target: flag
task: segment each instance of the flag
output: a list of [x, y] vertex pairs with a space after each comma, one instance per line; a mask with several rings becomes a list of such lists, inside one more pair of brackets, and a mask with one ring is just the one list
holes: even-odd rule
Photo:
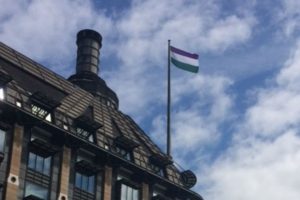
[[197, 73], [199, 69], [198, 57], [200, 57], [196, 54], [190, 53], [176, 48], [172, 46], [170, 46], [171, 61], [175, 66], [179, 68], [190, 72]]

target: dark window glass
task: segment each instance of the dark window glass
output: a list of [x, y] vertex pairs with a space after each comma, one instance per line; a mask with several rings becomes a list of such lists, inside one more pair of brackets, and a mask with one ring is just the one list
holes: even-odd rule
[[49, 157], [45, 158], [36, 154], [32, 152], [30, 152], [29, 155], [28, 164], [28, 168], [32, 169], [33, 170], [48, 176], [50, 176], [51, 167], [51, 157]]
[[48, 189], [39, 185], [29, 182], [26, 182], [25, 185], [25, 197], [27, 197], [31, 195], [35, 196], [42, 199], [48, 199]]
[[115, 146], [114, 149], [114, 151], [127, 160], [132, 161], [132, 156], [131, 152], [122, 148], [118, 146]]
[[88, 131], [85, 130], [81, 128], [77, 127], [76, 129], [76, 133], [78, 136], [83, 138], [84, 139], [88, 140], [88, 141], [93, 143], [94, 142], [94, 138], [93, 134]]
[[163, 178], [165, 176], [164, 169], [163, 168], [153, 164], [150, 164], [151, 169], [158, 175], [162, 176]]
[[121, 184], [121, 188], [120, 192], [121, 192], [120, 196], [120, 200], [138, 200], [139, 198], [139, 190], [129, 186], [125, 184]]
[[6, 132], [0, 129], [0, 152], [4, 152], [5, 144], [5, 136]]
[[33, 114], [41, 118], [46, 120], [47, 121], [51, 122], [52, 121], [52, 117], [51, 113], [50, 113], [46, 110], [34, 104], [31, 105], [31, 110], [32, 114]]
[[95, 188], [95, 175], [88, 176], [80, 173], [78, 172], [76, 172], [75, 177], [75, 186], [80, 189], [90, 193], [93, 194], [94, 194]]

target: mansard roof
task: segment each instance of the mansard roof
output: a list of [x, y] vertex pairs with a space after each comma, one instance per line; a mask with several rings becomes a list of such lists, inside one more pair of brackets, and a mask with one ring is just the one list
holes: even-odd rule
[[[63, 77], [57, 74], [13, 49], [0, 42], [0, 76], [7, 75], [13, 79], [6, 84], [6, 96], [4, 102], [20, 112], [31, 115], [31, 97], [38, 92], [45, 94], [52, 102], [58, 102], [55, 107], [51, 110], [54, 119], [51, 123], [44, 120], [44, 123], [49, 124], [65, 132], [66, 135], [76, 136], [76, 131], [74, 125], [76, 120], [85, 114], [87, 109], [91, 107], [92, 116], [94, 121], [97, 126], [95, 132], [95, 139], [94, 143], [87, 141], [82, 141], [110, 155], [115, 156], [124, 161], [159, 179], [177, 187], [186, 192], [191, 194], [192, 199], [202, 199], [201, 196], [193, 192], [186, 188], [182, 178], [180, 170], [172, 163], [172, 159], [162, 152], [159, 148], [135, 122], [131, 117], [123, 113], [103, 98], [99, 97], [95, 98], [92, 94], [71, 83]], [[116, 144], [116, 141], [128, 143], [133, 152], [133, 161], [127, 161], [114, 152], [112, 146]], [[162, 159], [162, 163], [166, 163], [165, 177], [161, 177], [154, 172], [151, 163], [153, 157]]]

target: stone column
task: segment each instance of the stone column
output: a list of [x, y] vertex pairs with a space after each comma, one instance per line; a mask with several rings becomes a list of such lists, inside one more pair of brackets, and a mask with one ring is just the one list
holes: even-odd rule
[[20, 125], [16, 124], [14, 126], [13, 137], [12, 148], [12, 152], [10, 160], [10, 164], [9, 175], [7, 180], [7, 184], [5, 198], [7, 200], [17, 200], [18, 196], [19, 180], [20, 169], [21, 163], [22, 145], [24, 132], [24, 127]]
[[142, 185], [142, 200], [149, 200], [149, 185], [148, 184], [143, 182]]
[[65, 146], [63, 148], [62, 164], [61, 167], [60, 187], [59, 192], [59, 196], [58, 200], [68, 200], [69, 179], [70, 173], [71, 155], [71, 149]]
[[104, 168], [105, 172], [104, 170], [104, 180], [103, 195], [103, 199], [106, 200], [111, 200], [112, 186], [112, 167], [106, 166]]

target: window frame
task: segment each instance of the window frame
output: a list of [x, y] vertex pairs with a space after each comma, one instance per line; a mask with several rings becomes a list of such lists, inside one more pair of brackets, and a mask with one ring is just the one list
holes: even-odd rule
[[135, 161], [133, 160], [134, 158], [132, 150], [129, 150], [122, 147], [118, 145], [113, 145], [112, 148], [113, 152], [114, 152], [121, 157], [127, 160], [128, 161]]
[[[141, 198], [141, 190], [140, 186], [129, 181], [127, 179], [121, 178], [121, 179], [117, 181], [117, 200], [140, 200]], [[126, 192], [127, 193], [123, 194], [124, 188], [125, 187]], [[134, 193], [136, 193], [137, 196], [133, 197]], [[129, 197], [127, 196], [131, 194], [131, 197]], [[130, 189], [130, 192], [128, 192], [128, 189]], [[122, 197], [126, 196], [125, 197], [125, 198]]]
[[76, 126], [75, 130], [76, 134], [76, 136], [77, 136], [85, 140], [86, 140], [91, 143], [95, 143], [95, 133], [94, 133], [83, 128], [79, 126]]
[[[31, 106], [31, 113], [35, 116], [51, 123], [53, 122], [53, 115], [51, 111], [33, 102], [32, 102], [30, 106]], [[35, 109], [37, 110], [34, 110]]]
[[[78, 189], [93, 195], [95, 196], [96, 194], [96, 189], [97, 181], [96, 183], [97, 175], [98, 174], [94, 174], [89, 176], [84, 174], [77, 171], [75, 171], [75, 178], [74, 187], [76, 187]], [[77, 183], [77, 177], [80, 176], [79, 186]], [[90, 183], [93, 183], [92, 187], [90, 187]], [[86, 182], [86, 185], [84, 185], [84, 182]], [[86, 181], [83, 180], [86, 179]]]
[[[38, 198], [41, 199], [48, 200], [51, 192], [49, 190], [49, 186], [48, 188], [40, 185], [29, 180], [25, 180], [24, 197], [24, 199], [28, 198], [29, 196], [33, 196]], [[42, 196], [37, 195], [37, 193], [31, 193], [27, 194], [27, 186], [30, 184], [40, 189], [45, 189], [44, 193], [45, 192], [46, 192], [46, 196], [40, 197]]]
[[[97, 194], [98, 175], [98, 171], [96, 170], [94, 171], [90, 169], [87, 173], [84, 168], [83, 170], [79, 168], [78, 168], [77, 164], [80, 164], [81, 162], [85, 162], [84, 166], [89, 165], [94, 166], [95, 162], [95, 154], [84, 149], [78, 149], [76, 153], [74, 166], [73, 176], [74, 178], [73, 183], [74, 193], [75, 193], [79, 191], [80, 198], [82, 196], [86, 199], [95, 199]], [[78, 176], [80, 176], [79, 185], [78, 182]], [[93, 183], [92, 187], [90, 184]], [[87, 185], [82, 185], [85, 184]]]
[[[7, 134], [6, 131], [0, 128], [0, 153], [3, 153], [4, 155], [6, 143]], [[1, 136], [2, 134], [3, 138], [1, 138]]]
[[[27, 168], [35, 172], [42, 174], [46, 176], [51, 177], [52, 167], [52, 156], [45, 157], [38, 154], [38, 153], [31, 151], [29, 151], [28, 155]], [[31, 155], [35, 156], [34, 159], [34, 167], [31, 167], [30, 162], [31, 158]], [[48, 166], [48, 170], [46, 172], [45, 170], [45, 166]], [[46, 159], [49, 164], [46, 165], [45, 163]], [[39, 167], [38, 163], [39, 164], [40, 162], [41, 166]], [[37, 169], [40, 168], [41, 168], [41, 170]], [[50, 160], [47, 160], [48, 159]]]
[[158, 175], [162, 177], [166, 177], [166, 168], [164, 167], [159, 166], [150, 162], [149, 165], [153, 172]]

